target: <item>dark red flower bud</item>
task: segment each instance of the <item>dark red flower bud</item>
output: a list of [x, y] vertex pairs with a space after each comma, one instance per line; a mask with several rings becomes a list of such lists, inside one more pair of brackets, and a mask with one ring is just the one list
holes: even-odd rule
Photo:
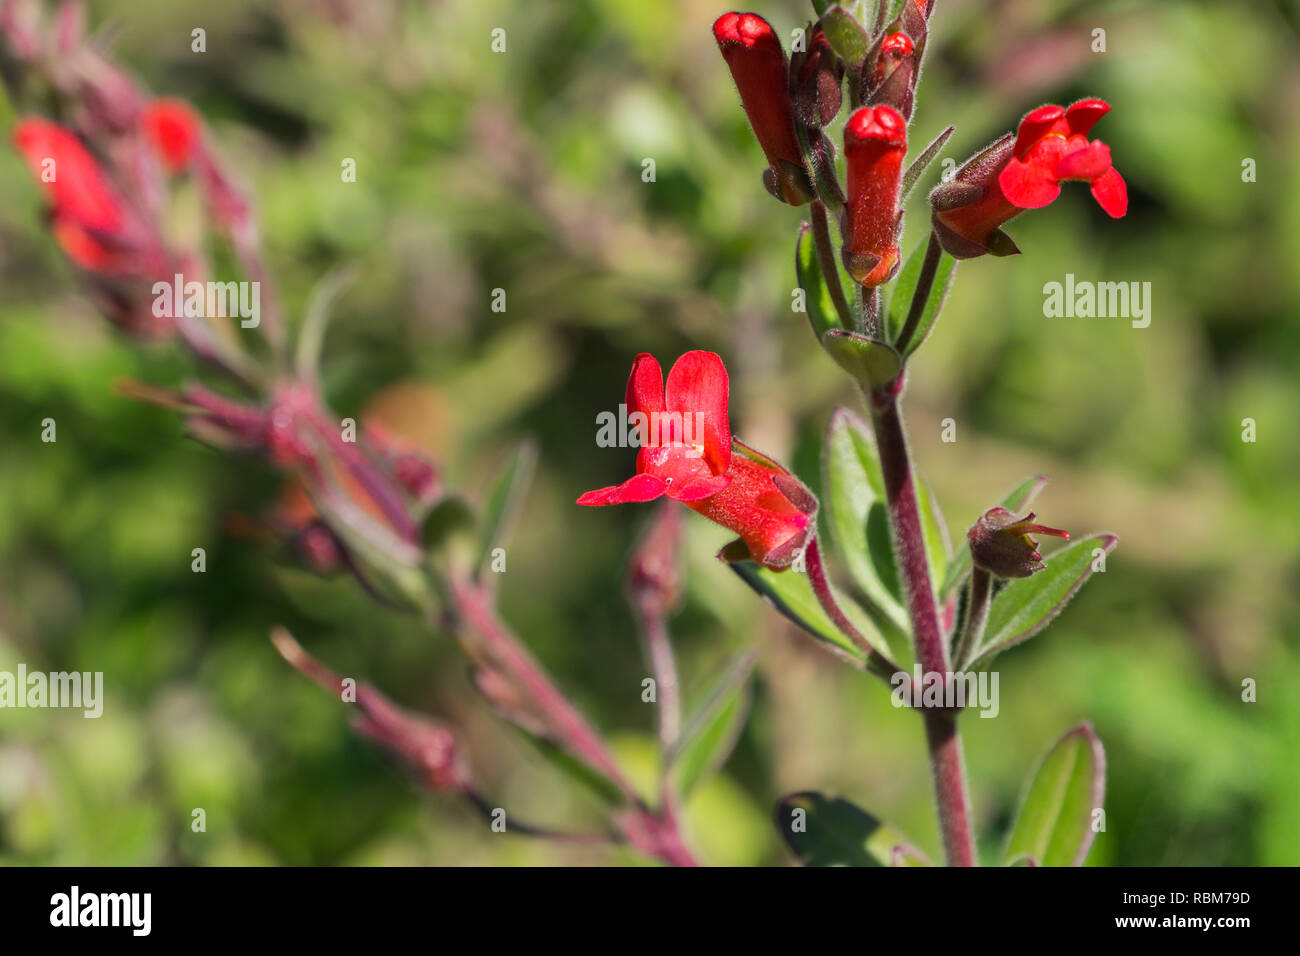
[[718, 17], [713, 26], [714, 36], [731, 72], [752, 128], [769, 164], [765, 181], [775, 196], [792, 205], [801, 205], [811, 198], [811, 190], [795, 127], [795, 112], [789, 89], [790, 74], [784, 51], [772, 27], [756, 14], [731, 12]]
[[816, 26], [807, 42], [807, 50], [792, 53], [790, 70], [794, 103], [798, 119], [809, 127], [820, 128], [830, 123], [839, 111], [842, 100], [843, 65], [833, 51], [823, 29]]
[[843, 261], [846, 269], [861, 285], [874, 286], [887, 281], [897, 268], [899, 260], [898, 234], [901, 218], [898, 203], [903, 161], [907, 148], [905, 119], [890, 105], [860, 108], [849, 119], [844, 132], [847, 170], [847, 199], [845, 207]]
[[1032, 511], [1022, 518], [1017, 518], [1004, 508], [996, 507], [986, 512], [968, 532], [968, 539], [974, 564], [1001, 578], [1018, 578], [1027, 577], [1045, 567], [1035, 541], [1028, 536], [1032, 533], [1052, 535], [1069, 540], [1069, 534], [1065, 531], [1033, 523], [1036, 516]]
[[1127, 211], [1126, 182], [1111, 164], [1109, 148], [1099, 141], [1088, 140], [1086, 133], [1111, 107], [1099, 99], [1075, 102], [1068, 110], [1054, 105], [1039, 107], [1025, 116], [1014, 139], [1010, 133], [961, 166], [952, 181], [938, 186], [931, 195], [934, 228], [945, 250], [957, 258], [969, 258], [985, 254], [1010, 255], [1019, 251], [1000, 226], [1025, 210], [1049, 205], [1059, 194], [1061, 181], [1087, 181], [1098, 204], [1113, 217], [1122, 217]]

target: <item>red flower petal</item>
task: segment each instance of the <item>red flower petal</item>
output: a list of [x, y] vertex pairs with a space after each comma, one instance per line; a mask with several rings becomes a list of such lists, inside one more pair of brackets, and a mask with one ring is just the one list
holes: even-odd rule
[[578, 505], [598, 506], [623, 503], [651, 501], [663, 495], [669, 486], [663, 479], [651, 475], [643, 475], [639, 474], [616, 486], [611, 486], [585, 493], [577, 501]]
[[180, 172], [190, 165], [198, 148], [202, 134], [201, 120], [189, 105], [179, 100], [162, 98], [151, 101], [144, 109], [141, 116], [141, 126], [147, 140], [169, 169], [174, 172]]
[[682, 484], [670, 485], [668, 489], [668, 497], [674, 500], [682, 502], [694, 502], [709, 498], [725, 489], [731, 482], [731, 478], [725, 475], [719, 475], [703, 478], [694, 478]]
[[1120, 218], [1126, 214], [1128, 202], [1126, 182], [1117, 170], [1112, 167], [1100, 176], [1093, 180], [1091, 190], [1092, 194], [1102, 208], [1113, 218]]
[[[629, 416], [637, 412], [642, 412], [647, 418], [664, 410], [664, 391], [662, 370], [656, 359], [650, 353], [640, 353], [634, 361], [625, 392], [625, 400]], [[638, 430], [639, 443], [644, 447], [650, 442], [650, 424], [648, 420], [644, 427]]]
[[705, 459], [716, 473], [726, 473], [731, 455], [731, 437], [728, 415], [728, 400], [729, 388], [727, 372], [719, 356], [711, 352], [697, 350], [683, 354], [669, 372], [665, 389], [667, 411], [695, 414], [692, 434], [703, 442]]
[[1111, 157], [1109, 147], [1099, 141], [1088, 142], [1081, 139], [1073, 141], [1067, 151], [1063, 152], [1055, 164], [1055, 178], [1059, 180], [1078, 180], [1091, 182], [1101, 176], [1106, 170], [1111, 168]]
[[1053, 202], [1060, 193], [1060, 187], [1054, 176], [1044, 168], [1043, 163], [1025, 162], [1012, 158], [999, 175], [998, 184], [1007, 199], [1018, 208], [1031, 209], [1040, 208]]
[[1075, 135], [1086, 135], [1100, 118], [1110, 111], [1110, 105], [1101, 99], [1089, 98], [1077, 102], [1071, 105], [1066, 112], [1066, 117], [1070, 134]]
[[[89, 229], [109, 233], [117, 232], [122, 226], [124, 217], [120, 204], [104, 177], [97, 161], [70, 130], [42, 118], [28, 118], [17, 122], [14, 131], [14, 142], [25, 157], [33, 174], [46, 190], [49, 197], [60, 213]], [[42, 175], [47, 172], [46, 160], [52, 160], [53, 181], [47, 182]]]
[[1026, 155], [1039, 141], [1056, 127], [1066, 116], [1065, 108], [1055, 105], [1044, 105], [1033, 110], [1022, 119], [1018, 131], [1014, 152], [1017, 158], [1024, 159]]

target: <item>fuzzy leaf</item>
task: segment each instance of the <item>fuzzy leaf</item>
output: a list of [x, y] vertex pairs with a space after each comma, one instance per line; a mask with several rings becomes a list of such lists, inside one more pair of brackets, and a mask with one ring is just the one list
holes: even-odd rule
[[674, 773], [678, 795], [685, 798], [697, 783], [719, 770], [733, 751], [748, 716], [751, 698], [749, 680], [755, 661], [755, 655], [751, 652], [743, 655], [732, 664], [702, 706], [686, 724], [682, 734], [665, 757], [665, 767]]
[[890, 866], [900, 863], [907, 865], [920, 858], [903, 835], [847, 800], [825, 796], [821, 793], [809, 791], [788, 795], [777, 803], [773, 819], [786, 843], [805, 866]]
[[[940, 592], [940, 600], [945, 599], [961, 586], [969, 574], [972, 566], [971, 554], [963, 533], [961, 544], [948, 567]], [[1047, 476], [1039, 475], [1026, 479], [999, 502], [1000, 506], [1011, 512], [1018, 514], [1032, 502], [1047, 482]]]
[[926, 148], [908, 167], [903, 176], [899, 203], [900, 207], [905, 201], [918, 180], [936, 157], [956, 128], [950, 125], [930, 143]]
[[995, 595], [988, 619], [983, 644], [973, 656], [972, 671], [986, 664], [999, 653], [1037, 634], [1058, 615], [1091, 574], [1096, 548], [1108, 554], [1119, 540], [1115, 535], [1099, 534], [1073, 543], [1052, 555], [1045, 569], [1025, 578], [1014, 580]]
[[859, 334], [833, 328], [822, 337], [822, 345], [835, 361], [859, 382], [869, 388], [877, 388], [887, 384], [896, 378], [902, 366], [898, 353], [888, 344]]
[[483, 509], [479, 556], [476, 566], [480, 575], [489, 563], [494, 549], [503, 545], [521, 507], [535, 468], [537, 455], [536, 446], [531, 442], [524, 442], [494, 481]]
[[1081, 866], [1094, 840], [1093, 811], [1102, 807], [1105, 782], [1105, 756], [1103, 746], [1090, 725], [1085, 722], [1067, 732], [1049, 751], [1025, 793], [1003, 855], [1006, 865], [1015, 865], [1028, 858], [1044, 866]]
[[[895, 636], [904, 636], [909, 630], [908, 616], [898, 597], [897, 574], [890, 545], [881, 469], [868, 426], [847, 409], [840, 408], [831, 416], [823, 448], [823, 505], [827, 530], [837, 553], [842, 557], [852, 580], [872, 604], [871, 611], [883, 628]], [[879, 550], [882, 529], [884, 550], [883, 558]]]
[[[790, 570], [774, 572], [751, 561], [738, 561], [729, 565], [751, 588], [769, 601], [776, 610], [828, 647], [830, 651], [864, 668], [867, 658], [863, 651], [838, 629], [823, 610], [805, 573]], [[887, 654], [888, 648], [875, 627], [847, 598], [836, 592], [837, 601], [851, 621], [876, 649]]]
[[855, 72], [860, 70], [871, 45], [867, 32], [857, 20], [841, 6], [837, 4], [832, 6], [822, 15], [820, 23], [832, 48], [845, 62], [849, 69]]

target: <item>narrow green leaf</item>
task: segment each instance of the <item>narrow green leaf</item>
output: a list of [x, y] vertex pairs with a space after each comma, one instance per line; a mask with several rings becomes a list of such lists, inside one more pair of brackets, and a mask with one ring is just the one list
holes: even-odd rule
[[915, 484], [918, 500], [923, 538], [930, 567], [932, 586], [943, 580], [952, 551], [946, 524], [932, 492], [927, 483], [914, 470]]
[[551, 741], [514, 724], [515, 728], [537, 751], [544, 759], [563, 774], [586, 788], [601, 800], [613, 806], [617, 806], [626, 802], [625, 796], [618, 787], [590, 766]]
[[[818, 260], [811, 226], [805, 223], [801, 226], [796, 245], [796, 274], [799, 287], [804, 291], [805, 305], [810, 323], [819, 341], [829, 330], [841, 328], [838, 313]], [[837, 272], [836, 281], [840, 278]]]
[[[944, 600], [962, 585], [970, 572], [972, 564], [970, 551], [963, 532], [961, 536], [961, 545], [951, 560], [940, 591], [940, 599]], [[1001, 507], [1018, 514], [1038, 495], [1047, 482], [1047, 476], [1039, 475], [1026, 479], [999, 502]]]
[[[790, 570], [774, 572], [751, 561], [739, 561], [729, 565], [751, 588], [770, 602], [776, 610], [824, 644], [833, 652], [859, 666], [865, 666], [867, 656], [849, 638], [842, 634], [822, 609], [806, 574]], [[835, 591], [837, 601], [849, 619], [877, 650], [888, 655], [888, 646], [870, 620], [847, 598]]]
[[901, 207], [918, 180], [936, 157], [956, 128], [950, 125], [937, 137], [926, 148], [909, 166], [905, 172], [902, 181], [899, 203]]
[[858, 381], [868, 388], [877, 388], [887, 384], [896, 378], [902, 366], [898, 353], [888, 344], [859, 334], [833, 328], [822, 337], [822, 345], [835, 361]]
[[1027, 857], [1044, 866], [1081, 866], [1094, 840], [1094, 811], [1102, 808], [1105, 783], [1105, 757], [1103, 745], [1087, 722], [1071, 729], [1052, 747], [1026, 790], [1003, 854], [1004, 863], [1012, 866]]
[[1039, 633], [1051, 620], [1055, 618], [1093, 572], [1094, 563], [1100, 558], [1093, 552], [1100, 551], [1102, 557], [1113, 549], [1119, 539], [1115, 535], [1099, 534], [1073, 543], [1053, 554], [1044, 569], [1026, 578], [1014, 580], [995, 595], [986, 627], [984, 640], [979, 650], [973, 654], [972, 670], [989, 662], [995, 655]]
[[[880, 465], [868, 426], [847, 409], [839, 408], [831, 416], [823, 448], [823, 513], [831, 542], [844, 561], [852, 581], [871, 603], [873, 616], [891, 636], [905, 636], [909, 629], [908, 616], [898, 596], [897, 574], [891, 549]], [[884, 554], [878, 554], [882, 530]]]
[[[906, 321], [921, 273], [928, 243], [928, 237], [911, 254], [899, 274], [890, 298], [888, 322], [888, 337], [891, 342], [896, 342]], [[920, 319], [903, 356], [905, 359], [917, 350], [932, 331], [955, 275], [957, 260], [943, 251]]]
[[845, 62], [851, 71], [859, 72], [868, 53], [871, 43], [866, 30], [850, 13], [841, 6], [837, 4], [824, 11], [820, 23], [832, 48]]
[[875, 866], [910, 865], [921, 858], [902, 834], [848, 801], [810, 791], [788, 795], [776, 804], [774, 822], [788, 846], [805, 866]]
[[686, 724], [680, 736], [664, 759], [665, 771], [673, 771], [678, 794], [684, 799], [697, 783], [719, 770], [734, 749], [748, 716], [751, 697], [748, 680], [756, 659], [754, 652], [747, 652], [734, 661], [702, 706]]
[[494, 480], [483, 509], [479, 556], [476, 566], [478, 575], [490, 563], [494, 549], [504, 544], [523, 501], [535, 469], [537, 453], [535, 444], [530, 441], [520, 445], [519, 449]]

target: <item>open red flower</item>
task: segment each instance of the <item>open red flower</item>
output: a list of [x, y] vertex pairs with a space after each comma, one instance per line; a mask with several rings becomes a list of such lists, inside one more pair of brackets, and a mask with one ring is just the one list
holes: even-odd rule
[[1093, 126], [1111, 107], [1099, 99], [1085, 99], [1066, 109], [1055, 105], [1040, 106], [1025, 116], [1014, 139], [1010, 133], [967, 162], [949, 183], [942, 184], [931, 194], [934, 228], [945, 250], [957, 258], [969, 258], [985, 254], [1010, 255], [1019, 251], [1012, 240], [1002, 232], [1000, 226], [1025, 210], [1048, 206], [1059, 194], [1062, 181], [1089, 181], [1094, 198], [1109, 215], [1118, 219], [1127, 213], [1127, 192], [1125, 180], [1112, 166], [1109, 147], [1086, 136]]
[[194, 110], [185, 102], [173, 99], [161, 98], [150, 101], [141, 112], [141, 128], [146, 139], [170, 171], [180, 172], [188, 168], [196, 157], [202, 143], [202, 122]]
[[850, 116], [844, 131], [847, 169], [847, 190], [842, 257], [846, 269], [861, 285], [874, 286], [887, 281], [896, 269], [899, 259], [898, 231], [900, 216], [898, 205], [903, 159], [907, 151], [906, 122], [900, 113], [890, 105], [864, 106]]
[[43, 118], [32, 117], [20, 120], [16, 125], [13, 136], [15, 144], [26, 160], [34, 176], [43, 186], [51, 207], [52, 230], [68, 257], [84, 269], [103, 272], [129, 272], [134, 250], [126, 238], [128, 217], [123, 204], [109, 183], [98, 162], [70, 130]]
[[636, 357], [627, 387], [628, 420], [636, 429], [641, 448], [637, 460], [637, 474], [623, 483], [582, 494], [577, 504], [592, 506], [649, 501], [666, 495], [738, 534], [749, 558], [775, 569], [788, 567], [815, 531], [816, 499], [787, 470], [732, 438], [728, 418], [729, 383], [725, 367], [717, 354], [701, 351], [686, 352], [673, 366], [665, 383], [659, 363], [646, 352]]
[[769, 164], [765, 181], [774, 194], [791, 205], [800, 205], [810, 198], [803, 158], [796, 131], [794, 106], [790, 93], [790, 71], [783, 48], [770, 24], [756, 14], [731, 12], [718, 17], [713, 26], [715, 39], [733, 77], [752, 128]]

